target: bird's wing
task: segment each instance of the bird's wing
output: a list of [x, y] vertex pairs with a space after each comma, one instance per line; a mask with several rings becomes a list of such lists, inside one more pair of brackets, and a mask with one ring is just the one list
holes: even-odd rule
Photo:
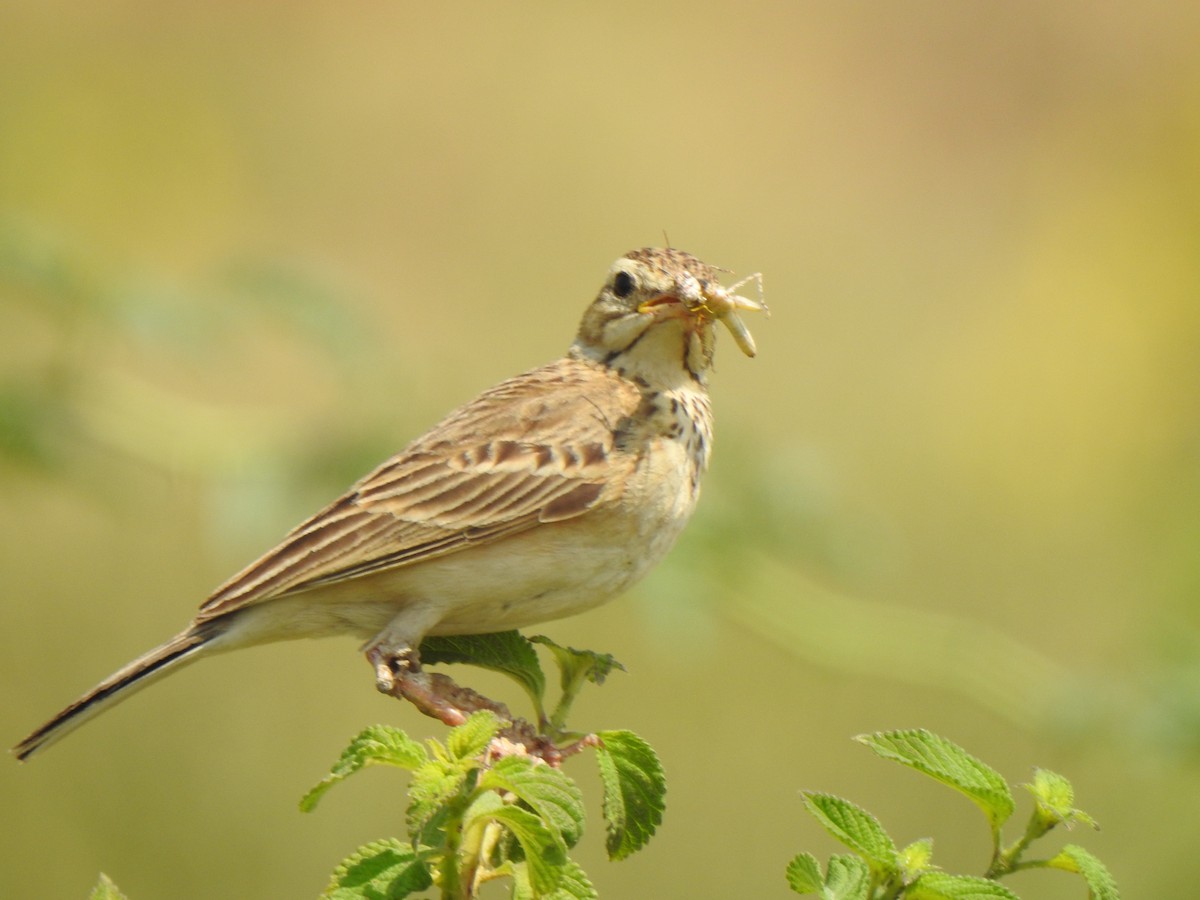
[[593, 363], [568, 358], [498, 384], [456, 412], [355, 485], [345, 495], [296, 528], [275, 548], [217, 589], [201, 608], [200, 618], [207, 619], [278, 596], [438, 557], [549, 523], [576, 517], [616, 499], [633, 459], [614, 445], [615, 432], [641, 401], [637, 388]]

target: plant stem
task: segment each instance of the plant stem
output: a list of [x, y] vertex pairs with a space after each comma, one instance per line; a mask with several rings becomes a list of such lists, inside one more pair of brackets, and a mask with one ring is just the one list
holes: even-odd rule
[[472, 897], [470, 883], [463, 880], [460, 868], [460, 851], [463, 841], [461, 812], [446, 822], [444, 830], [445, 841], [441, 869], [441, 892], [442, 900], [468, 900]]
[[550, 717], [550, 725], [555, 734], [561, 734], [564, 730], [567, 717], [574, 701], [586, 680], [586, 672], [581, 671], [572, 679], [570, 683], [563, 686], [561, 695]]
[[499, 835], [489, 835], [492, 830], [498, 828], [494, 822], [488, 822], [482, 827], [474, 827], [465, 834], [457, 858], [458, 877], [460, 882], [460, 897], [466, 900], [476, 897], [486, 866], [484, 865], [487, 849], [494, 844]]
[[997, 850], [986, 874], [988, 878], [997, 878], [1027, 866], [1020, 863], [1020, 858], [1031, 843], [1046, 834], [1050, 828], [1035, 810], [1031, 816], [1024, 833], [1021, 837], [1007, 848], [1000, 850], [997, 842]]

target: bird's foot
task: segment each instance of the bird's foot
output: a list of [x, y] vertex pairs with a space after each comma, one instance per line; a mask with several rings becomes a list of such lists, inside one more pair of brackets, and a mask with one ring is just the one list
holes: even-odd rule
[[503, 720], [514, 720], [506, 706], [491, 700], [473, 690], [460, 686], [449, 677], [440, 673], [429, 673], [422, 669], [416, 651], [410, 648], [398, 654], [376, 647], [367, 651], [367, 658], [376, 671], [376, 688], [381, 692], [410, 702], [423, 713], [453, 727], [463, 724], [471, 713], [484, 709], [490, 710]]
[[417, 651], [410, 648], [396, 652], [377, 642], [367, 647], [365, 655], [375, 671], [376, 687], [379, 692], [390, 695], [394, 694], [398, 676], [402, 673], [420, 673], [421, 669]]

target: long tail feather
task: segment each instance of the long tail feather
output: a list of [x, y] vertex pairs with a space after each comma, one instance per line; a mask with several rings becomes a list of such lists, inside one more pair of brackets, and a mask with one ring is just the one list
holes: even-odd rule
[[141, 656], [107, 678], [60, 712], [16, 745], [11, 751], [19, 760], [23, 760], [60, 739], [99, 713], [110, 708], [166, 674], [197, 658], [197, 653], [217, 634], [212, 631], [188, 630]]

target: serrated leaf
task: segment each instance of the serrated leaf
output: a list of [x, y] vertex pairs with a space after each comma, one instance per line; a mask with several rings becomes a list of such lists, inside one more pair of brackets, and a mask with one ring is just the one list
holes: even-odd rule
[[920, 876], [908, 889], [905, 895], [906, 900], [1020, 900], [1017, 896], [997, 882], [987, 879], [971, 876], [952, 875], [941, 872], [929, 872]]
[[542, 896], [559, 887], [563, 878], [563, 867], [567, 860], [566, 849], [560, 836], [547, 827], [534, 813], [515, 805], [504, 805], [489, 813], [489, 817], [511, 831], [523, 849], [525, 858], [521, 865], [526, 867], [535, 896]]
[[836, 854], [830, 858], [826, 879], [821, 891], [822, 900], [868, 900], [871, 884], [871, 875], [869, 865], [859, 857], [847, 854]]
[[602, 808], [607, 830], [606, 847], [610, 860], [623, 859], [645, 846], [661, 823], [665, 803], [666, 781], [660, 761], [651, 747], [633, 732], [622, 730], [600, 732], [596, 756], [604, 793]]
[[824, 881], [819, 863], [814, 856], [808, 853], [799, 853], [789, 864], [786, 871], [787, 881], [792, 890], [800, 894], [817, 893], [821, 890]]
[[387, 764], [411, 770], [421, 766], [429, 757], [424, 747], [410, 738], [401, 730], [389, 726], [377, 725], [367, 728], [354, 738], [331, 769], [330, 774], [306, 793], [300, 802], [300, 809], [306, 812], [312, 810], [324, 793], [334, 785], [367, 766], [375, 764]]
[[899, 854], [899, 864], [907, 882], [930, 867], [932, 862], [933, 844], [932, 839], [928, 838], [913, 842], [901, 850]]
[[625, 671], [625, 667], [609, 654], [603, 654], [588, 650], [581, 650], [560, 645], [544, 635], [530, 636], [530, 641], [547, 647], [555, 658], [560, 670], [560, 687], [566, 691], [580, 677], [598, 685], [602, 684], [607, 676], [614, 669]]
[[807, 808], [829, 833], [839, 841], [865, 858], [876, 872], [895, 872], [898, 867], [897, 849], [893, 841], [875, 817], [865, 810], [842, 798], [827, 794], [814, 792], [804, 792], [803, 797]]
[[113, 881], [104, 873], [100, 873], [98, 882], [89, 896], [89, 900], [127, 900], [124, 894], [122, 894]]
[[1043, 805], [1052, 811], [1059, 812], [1066, 814], [1072, 810], [1074, 802], [1074, 790], [1070, 782], [1064, 777], [1050, 770], [1042, 768], [1035, 768], [1033, 782], [1024, 786], [1033, 794], [1039, 805]]
[[524, 863], [513, 868], [514, 887], [511, 900], [597, 900], [598, 896], [594, 887], [580, 866], [568, 858], [560, 870], [561, 879], [558, 886], [549, 893], [540, 895], [535, 894], [529, 882], [528, 871]]
[[328, 886], [322, 896], [331, 900], [399, 900], [431, 886], [433, 878], [422, 856], [429, 851], [395, 839], [386, 839], [364, 845], [344, 860], [335, 870]]
[[1100, 860], [1087, 850], [1077, 845], [1067, 845], [1053, 858], [1047, 864], [1052, 867], [1080, 874], [1088, 885], [1091, 897], [1095, 900], [1119, 900], [1120, 896], [1116, 883], [1111, 874]]
[[476, 635], [426, 637], [420, 645], [419, 653], [422, 664], [455, 663], [468, 664], [502, 673], [513, 679], [525, 690], [538, 712], [542, 711], [545, 688], [545, 677], [536, 653], [529, 640], [515, 631]]
[[548, 900], [597, 900], [598, 895], [594, 887], [581, 867], [572, 860], [568, 859], [563, 866], [561, 872], [559, 886], [548, 896]]
[[585, 814], [582, 793], [572, 779], [561, 770], [523, 756], [508, 756], [499, 760], [483, 773], [479, 783], [480, 787], [511, 792], [530, 807], [553, 829], [561, 835], [567, 847], [573, 847], [582, 836]]
[[800, 894], [815, 893], [823, 900], [867, 900], [871, 883], [870, 868], [861, 858], [847, 854], [835, 854], [830, 859], [826, 876], [822, 876], [819, 863], [811, 854], [801, 853], [788, 865], [787, 875], [789, 886]]
[[1001, 826], [1013, 813], [1014, 803], [1011, 791], [1006, 781], [994, 770], [952, 742], [924, 729], [890, 731], [858, 736], [857, 740], [867, 745], [882, 757], [896, 761], [915, 769], [959, 791], [978, 805], [989, 819], [994, 834], [998, 834]]
[[1038, 814], [1043, 826], [1046, 830], [1059, 824], [1065, 824], [1069, 829], [1076, 821], [1097, 828], [1096, 822], [1090, 815], [1074, 807], [1074, 793], [1072, 784], [1064, 777], [1046, 769], [1034, 769], [1034, 782], [1024, 785], [1035, 798]]
[[484, 709], [474, 712], [463, 724], [453, 728], [446, 737], [446, 748], [452, 759], [459, 761], [473, 758], [483, 753], [500, 728], [500, 720], [492, 711]]

